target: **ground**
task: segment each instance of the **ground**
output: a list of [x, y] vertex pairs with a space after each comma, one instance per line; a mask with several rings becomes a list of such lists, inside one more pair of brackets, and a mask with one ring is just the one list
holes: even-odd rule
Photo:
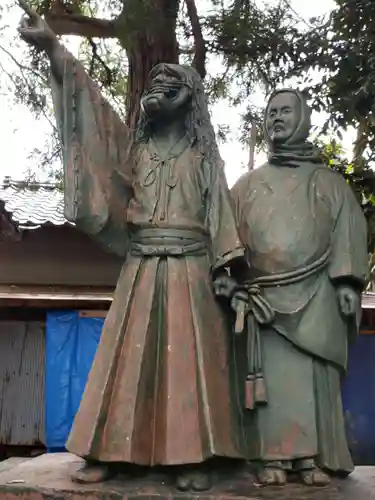
[[191, 500], [321, 500], [375, 500], [375, 467], [359, 467], [351, 477], [344, 481], [339, 481], [326, 488], [310, 489], [297, 484], [293, 484], [284, 488], [261, 488], [251, 483], [251, 477], [244, 472], [234, 480], [222, 479], [215, 488], [206, 494], [192, 495], [178, 493], [160, 476], [156, 476], [148, 480], [140, 479], [129, 482], [118, 480], [110, 481], [104, 484], [81, 486], [72, 483], [69, 478], [69, 474], [81, 465], [81, 460], [73, 455], [66, 453], [44, 455], [31, 459], [10, 459], [0, 463], [0, 500], [154, 500]]

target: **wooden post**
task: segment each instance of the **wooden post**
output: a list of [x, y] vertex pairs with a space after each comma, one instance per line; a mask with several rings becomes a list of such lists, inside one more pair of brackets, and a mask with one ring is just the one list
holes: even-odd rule
[[256, 138], [257, 132], [255, 124], [252, 124], [251, 128], [250, 137], [249, 161], [248, 166], [248, 170], [251, 171], [254, 169], [254, 162], [256, 143]]

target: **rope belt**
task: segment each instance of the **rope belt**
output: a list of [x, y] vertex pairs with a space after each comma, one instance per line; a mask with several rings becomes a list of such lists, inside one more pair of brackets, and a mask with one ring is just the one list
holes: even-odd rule
[[245, 384], [245, 408], [250, 410], [254, 409], [257, 405], [266, 404], [267, 402], [266, 386], [264, 378], [262, 363], [262, 356], [260, 340], [260, 326], [271, 325], [275, 318], [275, 311], [262, 294], [262, 289], [265, 288], [284, 286], [299, 282], [316, 273], [327, 266], [331, 251], [330, 247], [321, 257], [312, 263], [299, 269], [290, 272], [260, 277], [252, 281], [246, 282], [241, 286], [236, 289], [247, 292], [248, 298], [248, 303], [241, 301], [237, 310], [236, 322], [234, 331], [237, 335], [244, 331], [246, 322], [247, 344], [247, 376]]

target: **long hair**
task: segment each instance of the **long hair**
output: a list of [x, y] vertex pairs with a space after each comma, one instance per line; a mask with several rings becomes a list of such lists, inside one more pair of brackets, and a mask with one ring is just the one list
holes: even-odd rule
[[[219, 165], [223, 166], [223, 162], [220, 156], [214, 130], [209, 113], [207, 100], [201, 78], [194, 68], [186, 65], [168, 64], [163, 63], [154, 67], [150, 73], [150, 78], [160, 70], [161, 66], [167, 66], [169, 71], [178, 75], [182, 82], [191, 89], [191, 99], [185, 117], [185, 122], [186, 134], [191, 142], [212, 166]], [[141, 112], [140, 117], [135, 135], [135, 146], [148, 141], [151, 133], [151, 128], [149, 120], [146, 114]]]

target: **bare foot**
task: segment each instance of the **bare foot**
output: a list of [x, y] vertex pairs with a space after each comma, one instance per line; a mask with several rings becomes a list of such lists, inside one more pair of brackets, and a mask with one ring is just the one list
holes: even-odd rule
[[277, 486], [281, 486], [285, 485], [287, 481], [287, 477], [286, 472], [282, 469], [274, 467], [268, 466], [260, 470], [257, 474], [257, 478], [260, 484], [270, 486], [276, 485]]
[[113, 472], [109, 466], [105, 464], [94, 464], [86, 463], [82, 468], [73, 473], [71, 477], [72, 481], [79, 483], [86, 483], [84, 484], [92, 483], [96, 483], [105, 482], [113, 476]]
[[303, 483], [309, 486], [324, 486], [329, 485], [331, 481], [329, 476], [319, 468], [314, 469], [301, 471], [300, 476]]

